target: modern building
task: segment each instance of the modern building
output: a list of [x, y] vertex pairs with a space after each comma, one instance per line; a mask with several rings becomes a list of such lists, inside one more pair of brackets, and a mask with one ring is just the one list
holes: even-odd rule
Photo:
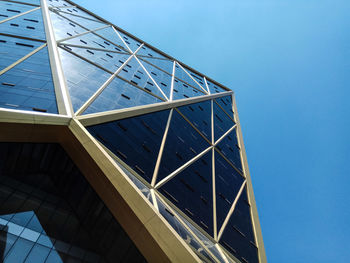
[[175, 262], [267, 262], [233, 92], [227, 88], [70, 1], [58, 0], [18, 0], [0, 2], [0, 261], [5, 262]]

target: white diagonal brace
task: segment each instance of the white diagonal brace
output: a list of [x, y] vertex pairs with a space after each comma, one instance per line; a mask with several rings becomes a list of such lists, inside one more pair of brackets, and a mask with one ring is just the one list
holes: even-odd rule
[[218, 93], [210, 95], [200, 96], [189, 98], [172, 101], [156, 103], [153, 104], [137, 106], [133, 107], [102, 112], [84, 115], [78, 116], [79, 121], [85, 126], [88, 126], [120, 119], [131, 117], [135, 117], [136, 116], [154, 112], [168, 109], [187, 105], [209, 100], [215, 98], [228, 95], [233, 93], [231, 92], [225, 92], [223, 93]]
[[1, 21], [0, 20], [0, 24], [7, 22], [11, 20], [27, 14], [37, 10], [41, 8], [39, 7], [37, 7], [33, 9], [27, 11], [11, 17], [5, 19]]
[[173, 109], [171, 109], [169, 113], [169, 115], [162, 140], [156, 163], [152, 179], [151, 183], [152, 187], [154, 187], [156, 183], [157, 178], [160, 164], [164, 148], [167, 136], [171, 121], [173, 112]]
[[[125, 66], [126, 65], [127, 65], [132, 58], [135, 57], [133, 53], [116, 71], [115, 73], [111, 75], [105, 83], [88, 99], [81, 107], [76, 113], [76, 115], [81, 115], [87, 108], [103, 91], [113, 80]], [[135, 54], [142, 46], [142, 45], [134, 52]]]
[[159, 86], [157, 83], [150, 74], [144, 66], [139, 60], [136, 55], [135, 58], [137, 61], [141, 66], [146, 73], [147, 75], [152, 81], [156, 86], [158, 89], [162, 94], [167, 101], [169, 101], [169, 99], [163, 91]]
[[230, 209], [222, 225], [218, 234], [218, 241], [219, 241], [231, 216], [233, 213], [237, 203], [243, 191], [246, 184], [246, 179], [242, 184], [240, 188]]
[[59, 43], [72, 39], [85, 35], [89, 33], [93, 33], [93, 32], [101, 30], [105, 28], [110, 27], [110, 25], [106, 25], [95, 29], [86, 31], [82, 33], [78, 34], [62, 39], [58, 40], [57, 43]]
[[221, 136], [214, 144], [215, 146], [219, 144], [217, 143], [221, 143], [219, 142], [222, 141], [232, 130], [236, 128], [237, 125], [236, 124], [232, 127]]
[[[180, 63], [176, 62], [178, 66], [179, 65], [185, 73], [186, 74], [204, 91], [205, 94], [209, 94], [194, 78], [188, 73]], [[189, 83], [186, 84], [188, 84], [192, 87], [194, 86]], [[199, 88], [195, 87], [193, 87], [197, 89]], [[185, 82], [184, 79], [183, 81]]]
[[183, 165], [182, 166], [178, 168], [170, 174], [155, 185], [156, 190], [157, 189], [163, 185], [174, 177], [189, 166], [200, 158], [213, 148], [213, 146], [209, 146], [209, 147], [191, 159]]
[[45, 43], [23, 57], [13, 63], [2, 70], [0, 71], [0, 75], [4, 74], [6, 72], [14, 67], [28, 58], [39, 51], [45, 47], [46, 47], [46, 43]]
[[209, 87], [207, 83], [206, 77], [203, 77], [207, 91], [208, 91], [208, 94], [211, 94]]
[[173, 65], [172, 76], [171, 82], [170, 97], [170, 101], [173, 101], [173, 97], [174, 85], [175, 69], [176, 61], [173, 61]]

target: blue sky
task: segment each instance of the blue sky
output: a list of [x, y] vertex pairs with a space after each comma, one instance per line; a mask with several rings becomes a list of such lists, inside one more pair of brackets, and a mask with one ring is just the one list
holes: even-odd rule
[[350, 96], [350, 1], [301, 0], [255, 1], [249, 0], [185, 1], [148, 0], [112, 1], [78, 0], [77, 3], [205, 74], [235, 91], [244, 138], [263, 234], [268, 261], [272, 263], [305, 262], [348, 262], [350, 257], [350, 247], [348, 239], [350, 232], [350, 197], [348, 189], [350, 185], [350, 108], [347, 102]]

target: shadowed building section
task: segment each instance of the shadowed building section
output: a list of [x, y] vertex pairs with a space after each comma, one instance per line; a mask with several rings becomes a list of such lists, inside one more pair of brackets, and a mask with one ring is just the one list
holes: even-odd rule
[[11, 143], [0, 143], [1, 162], [0, 167], [0, 214], [1, 236], [0, 251], [4, 262], [107, 262], [146, 262], [146, 261], [122, 228], [59, 144]]

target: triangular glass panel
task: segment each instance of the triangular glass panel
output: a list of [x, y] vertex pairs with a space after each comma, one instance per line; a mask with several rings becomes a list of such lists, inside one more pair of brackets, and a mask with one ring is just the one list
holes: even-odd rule
[[137, 172], [141, 176], [150, 183], [152, 179], [154, 169], [157, 159], [161, 143], [168, 118], [169, 114], [169, 110], [167, 110], [125, 119], [96, 125], [87, 127], [88, 131], [97, 139], [118, 157]]
[[70, 95], [72, 104], [74, 111], [76, 111], [96, 92], [111, 75], [97, 67], [85, 61], [66, 51], [59, 49], [61, 61], [62, 66]]
[[192, 77], [198, 82], [205, 91], [207, 91], [207, 90], [206, 86], [204, 82], [204, 78], [201, 76], [188, 69], [185, 70], [192, 76], [190, 77]]
[[235, 125], [235, 124], [231, 118], [214, 102], [213, 104], [214, 124], [214, 137], [215, 141], [219, 139], [222, 135]]
[[222, 92], [226, 92], [229, 91], [225, 89], [216, 84], [213, 83], [208, 80], [206, 80], [211, 94], [213, 94]]
[[[145, 90], [146, 91], [151, 93], [155, 95], [164, 100], [167, 100], [152, 80], [148, 75], [139, 62], [133, 57], [122, 69], [119, 73], [118, 76], [124, 79]], [[169, 82], [168, 85], [170, 85]]]
[[112, 73], [113, 73], [129, 58], [130, 54], [110, 52], [90, 49], [88, 48], [79, 48], [71, 46], [63, 46], [64, 49], [69, 50], [69, 52], [72, 52], [104, 68]]
[[211, 140], [211, 102], [210, 100], [202, 102], [184, 106], [178, 108], [183, 115], [205, 136], [210, 142]]
[[50, 12], [50, 16], [55, 35], [55, 39], [58, 41], [72, 36], [86, 32], [87, 30], [68, 20], [59, 15], [54, 12]]
[[4, 20], [20, 14], [35, 8], [35, 7], [27, 5], [23, 5], [18, 3], [14, 3], [3, 1], [1, 1], [0, 4], [0, 22]]
[[72, 5], [67, 2], [68, 1], [60, 0], [47, 0], [48, 5], [51, 7], [72, 7]]
[[173, 96], [173, 100], [184, 99], [192, 97], [207, 95], [205, 93], [193, 88], [184, 82], [180, 81], [182, 80], [174, 79]]
[[[128, 48], [117, 34], [115, 30], [111, 27], [107, 27], [107, 28], [102, 29], [95, 32], [95, 34], [100, 36], [100, 37], [104, 38], [106, 42], [103, 43], [108, 45], [107, 43], [115, 45], [113, 48], [114, 49], [118, 51], [125, 52], [123, 51], [130, 52]], [[106, 46], [106, 48], [110, 48], [108, 47]]]
[[216, 204], [217, 226], [219, 231], [233, 203], [238, 193], [240, 188], [244, 181], [244, 178], [222, 157], [219, 153], [215, 152], [215, 175], [216, 197]]
[[202, 88], [188, 75], [182, 67], [177, 64], [175, 66], [175, 78], [182, 80], [182, 81], [191, 86], [203, 92], [204, 92]]
[[246, 187], [245, 187], [236, 205], [233, 213], [231, 216], [220, 240], [220, 243], [226, 248], [237, 258], [243, 262], [247, 262], [258, 263], [258, 249], [255, 243], [254, 232], [252, 224], [252, 221], [250, 205], [248, 201]]
[[145, 68], [152, 77], [153, 79], [162, 90], [169, 100], [170, 96], [171, 82], [172, 78], [171, 75], [168, 74], [149, 64], [145, 62], [140, 60], [140, 61]]
[[19, 17], [10, 20], [6, 22], [0, 24], [0, 32], [12, 35], [15, 35], [37, 39], [44, 40], [46, 39], [43, 21], [42, 16], [41, 9], [39, 9]]
[[11, 37], [0, 35], [0, 54], [1, 58], [0, 63], [0, 70], [2, 70], [13, 63], [20, 59], [34, 50], [44, 44], [41, 42], [33, 41], [22, 39]]
[[242, 168], [240, 152], [240, 148], [238, 144], [237, 138], [236, 129], [233, 129], [228, 135], [224, 137], [222, 141], [220, 141], [216, 147], [216, 148], [220, 150], [223, 155], [238, 169], [242, 172]]
[[173, 113], [164, 148], [160, 165], [157, 178], [158, 182], [183, 165], [188, 161], [194, 157], [199, 154], [204, 150], [209, 147], [209, 143], [194, 129], [191, 126], [181, 115], [174, 110]]
[[135, 52], [141, 45], [141, 43], [135, 39], [123, 33], [118, 30], [118, 32], [128, 46], [132, 51], [133, 52]]
[[146, 45], [143, 45], [139, 51], [137, 53], [138, 56], [146, 57], [151, 58], [168, 59], [167, 58], [158, 52], [154, 50]]
[[86, 110], [83, 114], [87, 114], [105, 111], [127, 108], [137, 106], [151, 104], [155, 103], [162, 102], [161, 100], [127, 82], [117, 77], [112, 80], [112, 81]]
[[158, 189], [169, 200], [201, 227], [209, 234], [213, 236], [213, 215], [212, 192], [212, 152], [210, 151], [188, 167]]
[[130, 53], [127, 49], [120, 46], [117, 46], [113, 44], [99, 36], [100, 30], [97, 31], [89, 33], [73, 38], [66, 40], [61, 42], [61, 44], [68, 45], [85, 46], [89, 48], [109, 51], [111, 52]]
[[25, 110], [53, 113], [58, 113], [54, 87], [52, 77], [47, 48], [46, 47], [6, 72], [0, 76], [0, 107]]
[[99, 19], [93, 15], [90, 14], [75, 6], [71, 4], [66, 1], [62, 0], [48, 0], [49, 6], [52, 7], [58, 11], [63, 12], [65, 12], [74, 15], [80, 16], [87, 19], [93, 20], [97, 22], [104, 23]]
[[173, 66], [174, 62], [171, 60], [167, 59], [163, 59], [148, 57], [141, 56], [137, 55], [137, 57], [141, 60], [166, 72], [172, 75], [173, 70]]
[[233, 114], [234, 116], [232, 101], [232, 97], [230, 94], [229, 96], [225, 96], [220, 98], [215, 99], [215, 100], [224, 110], [230, 117], [230, 118], [234, 120]]
[[39, 7], [40, 3], [40, 0], [16, 0], [17, 2], [26, 3], [34, 5], [38, 5]]
[[[90, 19], [91, 18], [85, 18], [75, 15], [75, 12], [70, 9], [62, 9], [63, 12], [59, 12], [59, 13], [61, 16], [73, 21], [73, 23], [75, 23], [79, 25], [84, 28], [88, 29], [89, 30], [93, 30], [102, 27], [106, 25], [105, 23]], [[70, 10], [71, 14], [68, 13]]]

